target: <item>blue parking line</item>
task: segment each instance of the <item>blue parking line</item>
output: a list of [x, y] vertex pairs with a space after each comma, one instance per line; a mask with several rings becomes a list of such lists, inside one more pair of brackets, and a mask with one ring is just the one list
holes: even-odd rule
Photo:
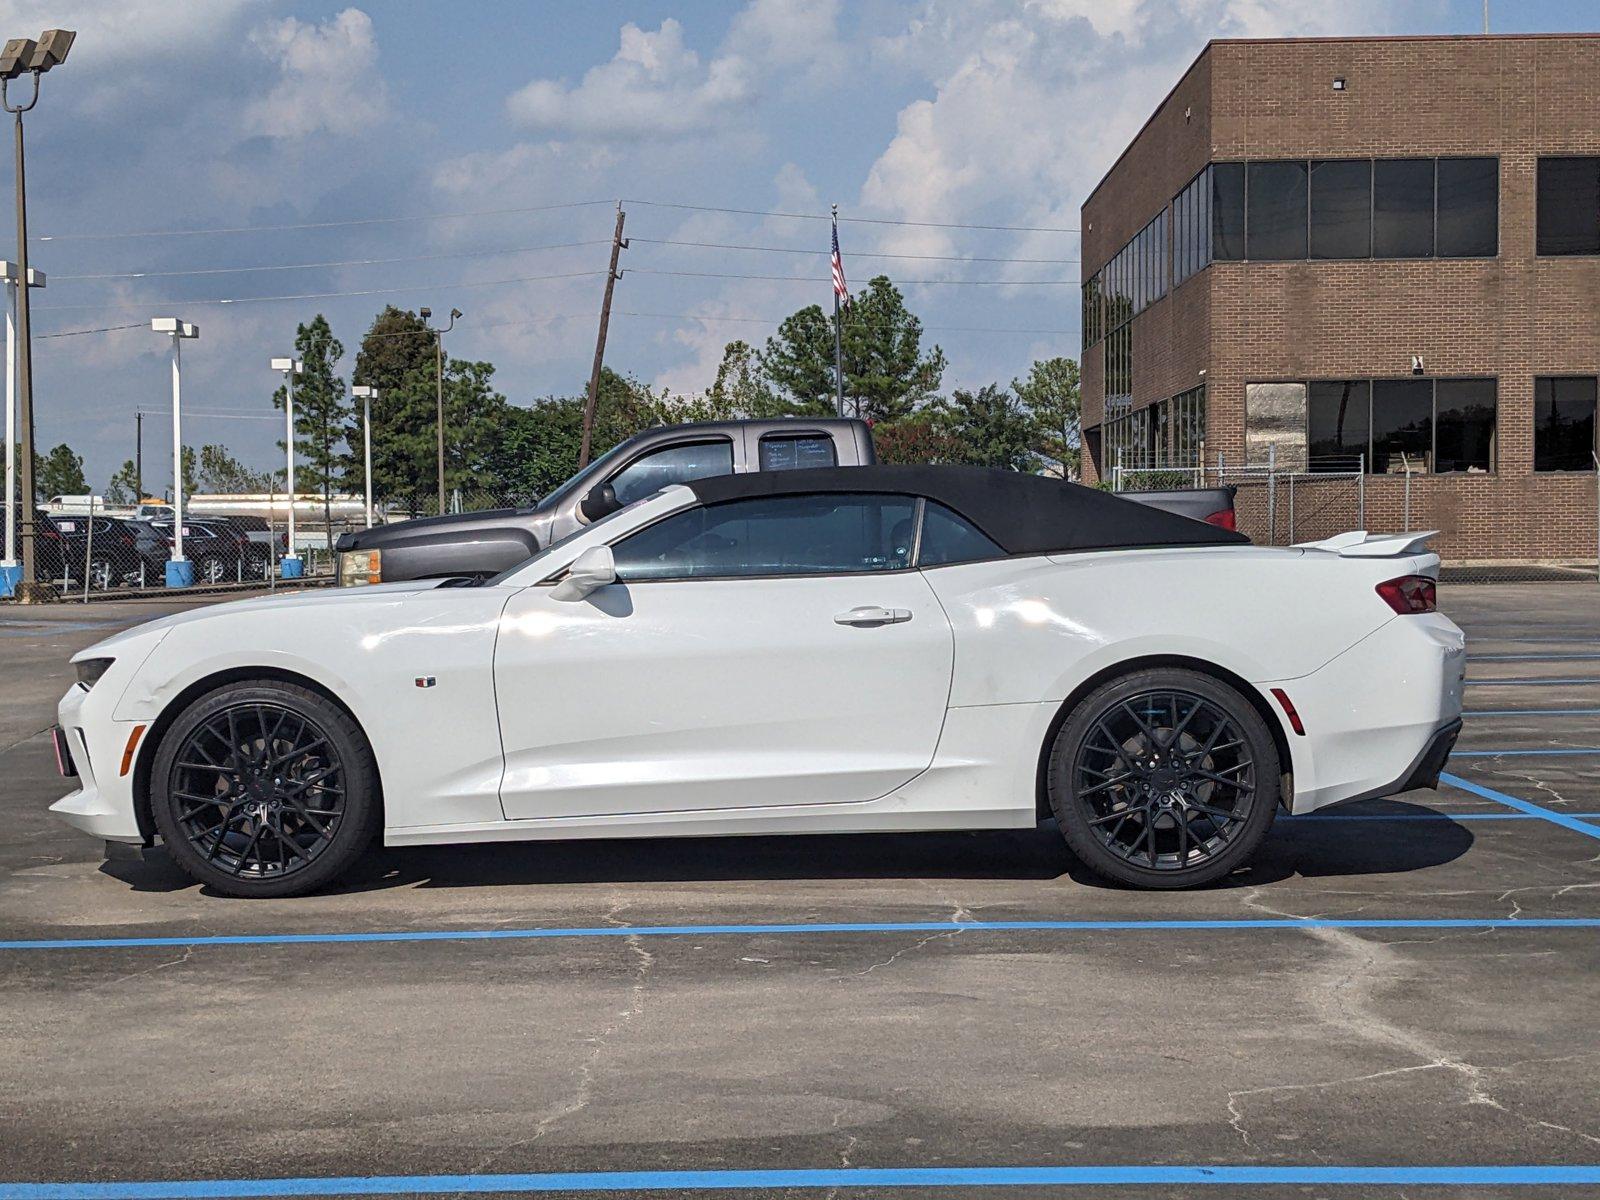
[[[1348, 929], [1588, 929], [1600, 927], [1600, 917], [1521, 918], [1289, 918], [1132, 920], [1126, 919], [776, 923], [410, 930], [351, 932], [115, 937], [0, 941], [0, 951], [361, 943], [392, 943], [596, 938], [744, 936], [815, 934], [1048, 931], [1055, 932]], [[1581, 825], [1599, 838], [1600, 828]]]
[[1560, 757], [1600, 755], [1600, 748], [1555, 748], [1452, 751], [1450, 758], [1519, 757]]
[[1600, 678], [1513, 678], [1511, 679], [1471, 679], [1463, 681], [1465, 686], [1571, 686], [1600, 684]]
[[1532, 717], [1586, 715], [1600, 715], [1600, 708], [1578, 708], [1556, 709], [1541, 708], [1537, 709], [1475, 710], [1464, 710], [1463, 717]]
[[1600, 1184], [1600, 1164], [1546, 1165], [1394, 1165], [1360, 1166], [1153, 1165], [943, 1167], [593, 1171], [490, 1174], [362, 1176], [112, 1182], [0, 1183], [0, 1200], [204, 1200], [223, 1196], [252, 1197], [482, 1193], [595, 1192], [857, 1188], [920, 1188], [1040, 1186], [1305, 1185], [1372, 1186], [1571, 1186]]
[[[1341, 822], [1356, 821], [1379, 821], [1396, 822], [1419, 821], [1491, 821], [1509, 820], [1514, 821], [1542, 819], [1539, 815], [1522, 812], [1498, 812], [1437, 812], [1380, 814], [1357, 813], [1314, 813], [1297, 815], [1283, 814], [1277, 817], [1278, 821], [1300, 822], [1307, 821]], [[1581, 819], [1600, 819], [1600, 811], [1570, 814]]]
[[1573, 816], [1550, 809], [1444, 772], [1440, 777], [1440, 781], [1450, 786], [1494, 801], [1584, 834], [1595, 839], [1600, 839], [1600, 825], [1589, 824]]
[[1524, 653], [1502, 654], [1469, 654], [1469, 661], [1555, 661], [1600, 660], [1600, 653]]

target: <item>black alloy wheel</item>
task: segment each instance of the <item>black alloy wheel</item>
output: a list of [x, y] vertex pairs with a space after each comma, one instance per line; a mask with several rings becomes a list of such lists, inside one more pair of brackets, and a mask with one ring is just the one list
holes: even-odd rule
[[1050, 799], [1065, 838], [1084, 861], [1098, 873], [1123, 882], [1156, 889], [1193, 886], [1228, 875], [1254, 851], [1271, 822], [1280, 791], [1277, 749], [1258, 711], [1230, 687], [1204, 674], [1183, 670], [1144, 671], [1100, 687], [1077, 706], [1060, 731], [1051, 758]]
[[292, 685], [265, 682], [229, 686], [200, 699], [180, 716], [162, 739], [152, 776], [154, 816], [174, 860], [196, 879], [234, 896], [288, 895], [312, 889], [340, 874], [372, 838], [377, 808], [373, 795], [376, 773], [369, 744], [349, 716], [318, 694]]

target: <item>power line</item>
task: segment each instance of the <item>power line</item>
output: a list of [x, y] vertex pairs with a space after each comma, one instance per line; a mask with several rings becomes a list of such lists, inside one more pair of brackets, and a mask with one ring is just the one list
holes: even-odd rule
[[[931, 228], [1039, 233], [1079, 233], [1077, 227], [1058, 227], [980, 224], [956, 222], [941, 222], [859, 217], [839, 217], [840, 223], [852, 223]], [[830, 221], [830, 215], [746, 209], [633, 199], [625, 199], [621, 203], [662, 208], [803, 220]]]
[[520, 283], [590, 277], [605, 274], [603, 270], [586, 271], [514, 277], [503, 279], [425, 284], [343, 291], [250, 297], [222, 298], [164, 299], [132, 301], [117, 301], [89, 304], [40, 306], [32, 311], [58, 311], [217, 305], [238, 305], [267, 302], [310, 300], [367, 296], [408, 292], [435, 291], [508, 285]]
[[[1079, 280], [1048, 280], [951, 279], [947, 280], [894, 280], [897, 285], [914, 286], [1080, 286]], [[635, 273], [680, 277], [777, 281], [817, 285], [817, 280], [803, 276], [790, 276], [681, 271], [650, 268], [631, 267], [628, 271]]]
[[[1078, 258], [1024, 258], [944, 255], [929, 255], [851, 251], [851, 258], [896, 259], [900, 260], [1062, 265], [1079, 263]], [[632, 242], [672, 246], [732, 250], [773, 252], [828, 257], [827, 249], [803, 249], [788, 247], [763, 246], [647, 238], [634, 236]]]
[[33, 335], [36, 340], [77, 336], [147, 327], [144, 322], [93, 328], [62, 331], [51, 333]]
[[39, 236], [38, 241], [95, 240], [237, 234], [320, 229], [385, 224], [529, 214], [614, 203], [609, 200], [587, 200], [536, 206], [401, 216], [357, 218], [336, 221], [194, 229], [151, 230], [98, 233], [69, 233]]
[[585, 241], [504, 248], [492, 250], [453, 251], [410, 256], [233, 267], [202, 268], [81, 275], [56, 275], [51, 277], [54, 282], [112, 280], [236, 274], [293, 270], [352, 267], [516, 254], [609, 244], [605, 238]]

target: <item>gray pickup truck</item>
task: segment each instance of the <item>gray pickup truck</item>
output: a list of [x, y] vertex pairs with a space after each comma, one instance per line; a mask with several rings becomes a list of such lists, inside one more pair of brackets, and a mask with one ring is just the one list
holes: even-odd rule
[[408, 520], [344, 535], [337, 542], [340, 584], [348, 585], [448, 577], [486, 577], [501, 572], [591, 522], [668, 485], [716, 475], [816, 467], [870, 465], [878, 462], [870, 430], [864, 421], [845, 419], [775, 419], [696, 423], [650, 428], [615, 446], [534, 506]]
[[[407, 520], [344, 535], [337, 540], [338, 582], [344, 586], [432, 578], [487, 578], [518, 564], [541, 549], [609, 513], [669, 485], [717, 475], [816, 467], [870, 465], [878, 461], [869, 425], [850, 419], [774, 419], [693, 423], [647, 429], [605, 453], [534, 506]], [[1230, 487], [1121, 493], [1124, 498], [1233, 530], [1235, 489]]]

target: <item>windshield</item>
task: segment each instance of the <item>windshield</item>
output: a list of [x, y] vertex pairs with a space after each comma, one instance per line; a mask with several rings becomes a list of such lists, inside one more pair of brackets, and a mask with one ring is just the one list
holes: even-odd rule
[[518, 563], [498, 575], [483, 581], [482, 586], [495, 586], [507, 582], [512, 576], [525, 570], [529, 565], [545, 558], [569, 541], [576, 537], [602, 527], [630, 510], [632, 505], [614, 511], [552, 543], [529, 558]]
[[585, 468], [570, 478], [542, 500], [538, 507], [547, 509], [557, 507], [570, 496], [586, 490], [596, 479], [609, 472], [612, 467], [629, 452], [636, 439], [628, 439], [594, 460]]

